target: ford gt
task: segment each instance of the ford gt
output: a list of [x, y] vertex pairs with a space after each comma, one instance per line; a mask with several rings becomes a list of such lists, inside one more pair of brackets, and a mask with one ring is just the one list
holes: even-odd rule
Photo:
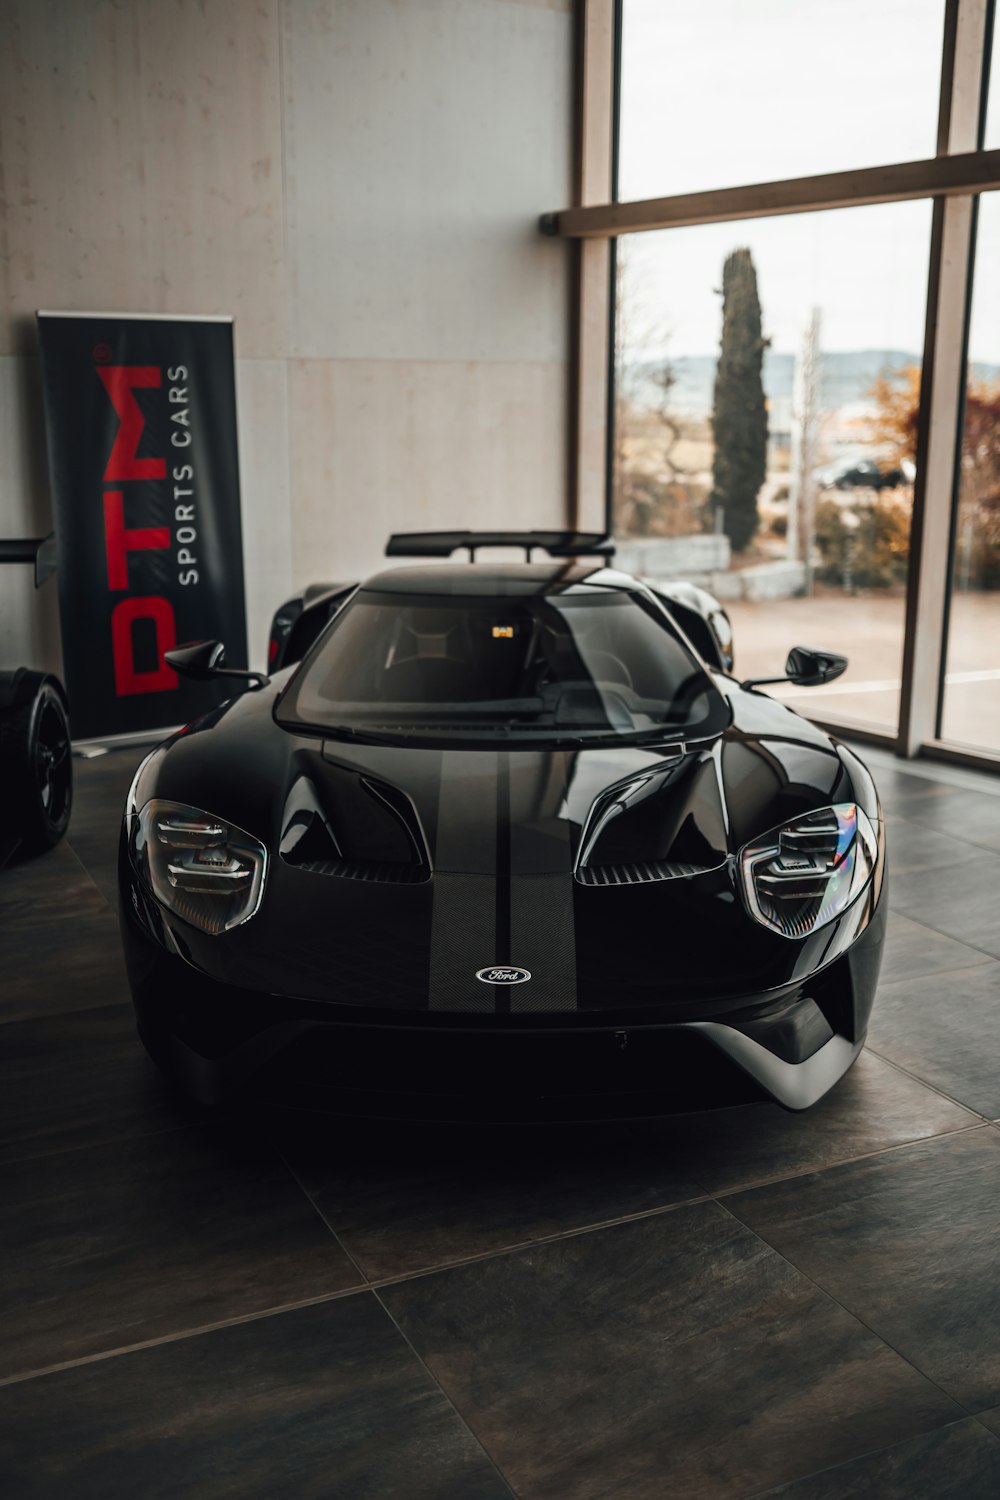
[[[318, 586], [277, 612], [267, 675], [227, 670], [221, 642], [197, 642], [168, 653], [173, 667], [192, 676], [241, 678], [239, 694], [173, 734], [140, 764], [127, 799], [120, 848], [121, 928], [140, 1035], [156, 1061], [203, 1103], [262, 1088], [301, 1101], [398, 1113], [547, 1116], [655, 1113], [765, 1096], [794, 1111], [811, 1106], [849, 1070], [864, 1042], [885, 938], [885, 845], [881, 807], [870, 773], [852, 749], [760, 689], [769, 681], [824, 682], [847, 665], [831, 652], [793, 647], [783, 678], [739, 682], [732, 674], [732, 633], [721, 605], [692, 585], [648, 585], [613, 568], [608, 540], [583, 533], [423, 533], [391, 538], [389, 554], [419, 558], [358, 582]], [[525, 563], [477, 562], [477, 549], [506, 544], [525, 548]]]

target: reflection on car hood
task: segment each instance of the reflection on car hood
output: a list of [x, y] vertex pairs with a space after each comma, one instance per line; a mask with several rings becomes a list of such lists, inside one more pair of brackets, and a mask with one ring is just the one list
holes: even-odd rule
[[[199, 807], [263, 840], [272, 856], [262, 906], [253, 919], [219, 939], [172, 921], [177, 951], [224, 983], [360, 1006], [492, 1014], [503, 1002], [509, 1013], [622, 1012], [669, 1004], [682, 1007], [789, 984], [835, 956], [856, 931], [840, 924], [800, 943], [787, 941], [751, 919], [741, 899], [735, 857], [743, 844], [807, 810], [855, 798], [877, 819], [875, 792], [862, 765], [821, 730], [765, 696], [728, 688], [735, 720], [720, 737], [682, 747], [557, 750], [463, 750], [359, 745], [288, 732], [271, 717], [277, 687], [242, 697], [181, 733], [149, 763], [137, 792], [140, 804], [153, 795]], [[479, 980], [478, 971], [489, 964], [510, 964], [531, 972], [532, 980], [501, 991]]]
[[316, 792], [347, 859], [366, 857], [376, 841], [381, 851], [387, 847], [389, 821], [407, 825], [411, 845], [422, 849], [427, 867], [432, 871], [493, 874], [501, 862], [512, 875], [568, 872], [576, 869], [584, 854], [590, 862], [679, 859], [713, 868], [725, 859], [727, 848], [725, 818], [713, 748], [644, 750], [633, 747], [595, 750], [438, 750], [348, 745], [330, 740], [322, 746], [326, 773]]

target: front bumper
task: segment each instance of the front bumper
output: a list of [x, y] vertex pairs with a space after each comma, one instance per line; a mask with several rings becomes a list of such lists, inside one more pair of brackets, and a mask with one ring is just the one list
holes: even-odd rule
[[769, 1097], [792, 1111], [811, 1107], [850, 1068], [862, 1047], [875, 992], [884, 939], [886, 902], [880, 900], [868, 924], [846, 953], [807, 980], [728, 1004], [721, 1013], [703, 1001], [680, 1019], [674, 1006], [668, 1019], [646, 1009], [638, 1019], [616, 1012], [504, 1017], [385, 1011], [274, 994], [219, 983], [154, 941], [126, 907], [120, 913], [125, 956], [142, 1040], [160, 1066], [200, 1103], [216, 1104], [255, 1087], [302, 1105], [389, 1116], [452, 1118], [594, 1118], [668, 1113]]
[[865, 1037], [853, 1040], [835, 1033], [811, 1056], [798, 1062], [792, 1062], [777, 1056], [764, 1045], [729, 1025], [710, 1022], [691, 1022], [685, 1028], [704, 1035], [727, 1057], [751, 1077], [777, 1102], [794, 1112], [809, 1108], [828, 1092], [851, 1067], [862, 1049]]

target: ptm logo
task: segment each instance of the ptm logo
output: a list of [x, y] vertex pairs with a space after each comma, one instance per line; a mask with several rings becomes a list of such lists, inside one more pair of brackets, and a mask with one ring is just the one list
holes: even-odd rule
[[[176, 673], [163, 661], [164, 653], [176, 645], [175, 613], [171, 600], [160, 595], [130, 595], [129, 556], [135, 552], [171, 550], [173, 540], [168, 526], [127, 526], [125, 519], [126, 491], [116, 486], [135, 481], [168, 481], [167, 462], [164, 456], [139, 456], [138, 451], [146, 420], [134, 391], [162, 388], [162, 370], [156, 366], [104, 365], [95, 370], [114, 408], [119, 423], [104, 471], [103, 511], [108, 590], [125, 594], [112, 611], [111, 628], [116, 696], [124, 696], [175, 689], [179, 685]], [[170, 402], [183, 409], [171, 410], [171, 421], [182, 424], [170, 434], [170, 444], [180, 449], [191, 445], [186, 388], [172, 384], [168, 393]], [[138, 621], [149, 621], [155, 630], [157, 667], [142, 671], [136, 667], [133, 631]], [[197, 571], [186, 566], [198, 561], [187, 545], [176, 552], [176, 562], [187, 567], [178, 580], [184, 585], [197, 581]], [[194, 471], [189, 462], [173, 467], [171, 478], [177, 482], [191, 479]], [[175, 506], [175, 519], [189, 523], [195, 513], [192, 505]], [[195, 528], [188, 523], [177, 532], [177, 541], [188, 543], [196, 538]], [[187, 379], [187, 367], [180, 366], [167, 372], [171, 382]], [[191, 489], [180, 489], [174, 484], [173, 497], [191, 497]], [[108, 346], [98, 345], [94, 352], [96, 360]]]

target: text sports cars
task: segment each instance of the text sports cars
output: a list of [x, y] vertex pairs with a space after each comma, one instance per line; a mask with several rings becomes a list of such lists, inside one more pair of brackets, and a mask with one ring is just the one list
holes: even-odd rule
[[[210, 1103], [255, 1086], [311, 1103], [349, 1098], [392, 1111], [511, 1108], [533, 1115], [659, 1112], [765, 1095], [794, 1110], [811, 1106], [849, 1069], [863, 1045], [881, 960], [885, 927], [883, 818], [871, 775], [852, 750], [778, 701], [732, 678], [729, 622], [715, 599], [688, 584], [648, 586], [610, 567], [607, 540], [575, 533], [425, 533], [391, 538], [389, 555], [445, 559], [465, 545], [472, 561], [396, 566], [361, 583], [315, 587], [277, 613], [271, 642], [272, 678], [242, 673], [255, 686], [172, 735], [141, 763], [128, 796], [120, 852], [121, 929], [140, 1033], [152, 1056], [197, 1098]], [[795, 647], [786, 670], [796, 683], [822, 682], [844, 670], [844, 658]], [[195, 676], [226, 675], [221, 644], [203, 641], [171, 653], [172, 665]], [[523, 545], [529, 562], [497, 565], [474, 561], [477, 548]]]

